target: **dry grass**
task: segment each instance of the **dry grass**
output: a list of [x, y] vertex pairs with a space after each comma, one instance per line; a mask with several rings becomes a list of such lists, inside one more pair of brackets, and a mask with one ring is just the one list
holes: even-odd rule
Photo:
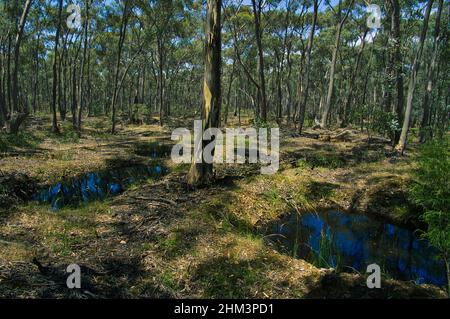
[[[357, 209], [373, 215], [383, 202], [384, 191], [395, 191], [392, 198], [404, 191], [403, 186], [408, 182], [411, 157], [396, 159], [394, 163], [386, 158], [387, 145], [369, 146], [357, 132], [353, 141], [331, 142], [304, 137], [289, 137], [292, 131], [284, 129], [281, 170], [274, 176], [259, 176], [251, 166], [219, 167], [217, 176], [230, 177], [208, 188], [187, 191], [184, 182], [187, 166], [171, 166], [173, 172], [160, 181], [147, 181], [115, 198], [55, 212], [50, 207], [25, 204], [0, 213], [0, 297], [74, 297], [61, 280], [66, 265], [75, 262], [85, 267], [84, 290], [77, 297], [110, 297], [119, 298], [142, 297], [271, 298], [339, 297], [337, 290], [328, 296], [322, 282], [329, 274], [304, 261], [290, 257], [274, 249], [264, 235], [264, 226], [289, 211], [296, 210], [300, 212], [336, 207], [342, 209]], [[43, 154], [33, 156], [6, 157], [0, 160], [1, 171], [22, 171], [43, 182], [58, 180], [62, 176], [74, 175], [111, 165], [112, 160], [122, 159], [126, 161], [146, 159], [132, 152], [136, 144], [169, 139], [168, 131], [155, 126], [133, 126], [121, 128], [117, 136], [107, 136], [106, 127], [94, 121], [85, 124], [88, 134], [81, 140], [55, 144], [52, 138], [45, 138], [39, 146]], [[391, 282], [380, 297], [443, 296], [434, 288], [422, 289], [411, 284]], [[341, 292], [350, 294], [362, 278], [353, 276], [351, 280], [346, 277], [339, 282]], [[392, 211], [390, 218], [403, 222], [402, 210]], [[46, 267], [44, 272], [30, 261], [35, 257]], [[176, 126], [183, 123], [175, 122], [169, 125]]]

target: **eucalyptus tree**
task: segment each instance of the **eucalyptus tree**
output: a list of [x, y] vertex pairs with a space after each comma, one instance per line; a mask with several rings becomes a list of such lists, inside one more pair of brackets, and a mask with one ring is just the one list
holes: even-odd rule
[[263, 5], [264, 0], [252, 0], [253, 15], [254, 19], [255, 36], [258, 53], [258, 72], [259, 78], [258, 101], [261, 101], [260, 108], [260, 116], [262, 121], [267, 121], [267, 103], [266, 86], [265, 79], [264, 58], [264, 54], [262, 44], [262, 33], [263, 33], [261, 20]]
[[426, 77], [425, 92], [422, 105], [423, 113], [420, 126], [420, 142], [425, 142], [429, 137], [431, 133], [430, 128], [430, 111], [431, 97], [434, 85], [435, 80], [437, 63], [441, 47], [441, 33], [440, 29], [441, 17], [443, 6], [443, 0], [438, 0], [438, 7], [436, 12], [433, 39], [432, 52], [431, 59], [428, 66], [427, 71]]
[[57, 121], [57, 113], [56, 108], [57, 100], [58, 72], [57, 74], [58, 54], [58, 47], [60, 39], [60, 33], [61, 29], [63, 4], [63, 0], [59, 0], [58, 9], [58, 14], [56, 22], [57, 23], [56, 30], [54, 47], [53, 66], [53, 71], [52, 94], [52, 131], [55, 133], [59, 133]]
[[337, 6], [336, 20], [337, 20], [335, 41], [332, 56], [330, 67], [329, 76], [328, 87], [324, 109], [321, 120], [320, 124], [322, 128], [326, 128], [327, 126], [328, 117], [330, 112], [333, 94], [336, 68], [336, 64], [338, 56], [340, 46], [342, 31], [345, 23], [351, 12], [351, 9], [353, 5], [355, 0], [351, 0], [345, 13], [342, 13], [342, 1], [340, 0]]
[[414, 59], [408, 85], [407, 102], [402, 129], [399, 141], [396, 146], [396, 150], [402, 155], [406, 147], [407, 136], [410, 128], [410, 122], [412, 113], [414, 93], [415, 89], [422, 56], [423, 48], [428, 28], [428, 23], [432, 6], [434, 0], [428, 0], [425, 13], [424, 18], [422, 29]]
[[111, 133], [114, 134], [116, 130], [116, 104], [117, 100], [120, 69], [121, 60], [122, 56], [122, 52], [126, 34], [129, 17], [131, 10], [130, 6], [132, 6], [131, 1], [123, 0], [123, 6], [121, 22], [119, 30], [119, 36], [117, 50], [117, 55], [114, 75], [113, 92], [111, 99], [112, 121]]
[[[221, 14], [222, 0], [207, 0], [207, 8], [205, 34], [206, 34], [205, 53], [205, 65], [203, 85], [202, 122], [203, 131], [209, 128], [218, 128], [220, 123], [221, 97], [221, 65], [222, 61], [221, 54], [221, 26]], [[188, 184], [193, 185], [205, 184], [210, 183], [213, 177], [213, 164], [204, 162], [203, 150], [207, 144], [202, 138], [201, 145], [202, 154], [198, 154], [194, 150], [194, 155], [190, 170], [187, 177]], [[197, 162], [197, 156], [200, 156], [198, 164]]]
[[302, 97], [299, 103], [299, 113], [298, 130], [301, 135], [303, 127], [305, 117], [306, 105], [308, 98], [309, 89], [310, 83], [311, 53], [315, 34], [317, 19], [318, 12], [319, 2], [318, 0], [313, 0], [313, 14], [312, 21], [310, 26], [310, 30], [307, 47], [305, 52], [306, 56], [305, 61], [306, 59], [305, 65], [302, 76], [302, 84], [304, 85], [304, 89], [302, 91]]
[[[84, 13], [83, 34], [84, 32], [83, 39], [84, 37], [83, 52], [82, 59], [80, 65], [80, 70], [78, 96], [78, 104], [77, 111], [78, 109], [77, 120], [77, 132], [79, 136], [81, 136], [82, 118], [82, 114], [84, 107], [85, 109], [86, 97], [85, 72], [85, 68], [87, 61], [87, 57], [89, 42], [89, 38], [88, 34], [90, 22], [90, 4], [91, 0], [86, 0], [84, 5], [85, 9]], [[115, 119], [113, 116], [113, 124], [112, 133], [114, 133], [114, 127]], [[118, 59], [120, 62], [120, 55]]]

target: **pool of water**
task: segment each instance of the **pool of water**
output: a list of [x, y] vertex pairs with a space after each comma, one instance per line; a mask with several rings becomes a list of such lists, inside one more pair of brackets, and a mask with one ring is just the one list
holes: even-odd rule
[[76, 178], [72, 178], [41, 189], [32, 196], [32, 199], [41, 203], [48, 203], [56, 210], [68, 205], [75, 205], [105, 198], [105, 197], [118, 195], [131, 185], [149, 178], [157, 178], [162, 176], [168, 172], [167, 168], [157, 163], [152, 163], [147, 165], [138, 165], [95, 172], [90, 172], [82, 175]]
[[170, 157], [172, 149], [173, 146], [171, 145], [158, 142], [143, 142], [141, 143], [137, 143], [134, 147], [134, 153], [138, 155], [146, 157], [150, 157], [154, 159], [157, 158], [165, 158]]
[[384, 273], [398, 280], [412, 280], [419, 284], [428, 283], [440, 286], [446, 285], [445, 265], [435, 249], [429, 246], [428, 242], [422, 239], [413, 231], [377, 221], [363, 215], [351, 214], [341, 212], [332, 211], [320, 213], [311, 213], [300, 215], [293, 213], [271, 225], [271, 233], [277, 244], [297, 257], [307, 260], [320, 267], [332, 267], [342, 271], [349, 271], [356, 270], [362, 273], [366, 272], [367, 265], [374, 263], [378, 264]]

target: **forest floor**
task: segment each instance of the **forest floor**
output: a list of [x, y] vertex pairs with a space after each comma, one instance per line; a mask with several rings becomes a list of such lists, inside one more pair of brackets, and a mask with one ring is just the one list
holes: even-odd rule
[[[381, 138], [368, 139], [366, 134], [355, 130], [309, 130], [299, 137], [293, 128], [286, 125], [281, 131], [281, 160], [279, 172], [274, 175], [260, 175], [256, 165], [220, 165], [217, 169], [217, 181], [209, 187], [193, 190], [187, 188], [185, 181], [188, 166], [172, 164], [169, 158], [163, 160], [170, 172], [159, 179], [148, 179], [131, 187], [118, 196], [55, 211], [48, 205], [29, 201], [29, 197], [40, 187], [90, 172], [148, 162], [151, 145], [170, 144], [170, 129], [192, 122], [179, 119], [162, 128], [157, 125], [135, 125], [119, 126], [118, 135], [107, 134], [110, 122], [105, 118], [88, 118], [84, 124], [84, 135], [79, 139], [72, 130], [70, 123], [63, 123], [59, 137], [50, 134], [49, 119], [36, 117], [30, 120], [25, 131], [15, 138], [0, 134], [0, 203], [0, 297], [37, 298], [126, 298], [157, 297], [194, 298], [382, 298], [447, 297], [444, 291], [430, 285], [420, 285], [383, 278], [382, 289], [367, 289], [365, 276], [347, 273], [336, 274], [333, 270], [318, 268], [304, 260], [295, 258], [276, 248], [266, 235], [267, 225], [294, 209], [299, 213], [329, 209], [357, 212], [407, 227], [421, 227], [417, 217], [420, 212], [407, 198], [407, 186], [412, 180], [410, 173], [414, 163], [414, 145], [404, 157], [393, 157], [388, 141]], [[69, 290], [66, 286], [66, 266], [77, 262], [82, 268], [82, 290]]]

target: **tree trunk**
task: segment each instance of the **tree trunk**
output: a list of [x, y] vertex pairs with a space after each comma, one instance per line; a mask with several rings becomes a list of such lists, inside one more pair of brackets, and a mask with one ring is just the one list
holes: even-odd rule
[[227, 94], [225, 111], [224, 118], [224, 123], [227, 124], [228, 118], [229, 107], [231, 94], [232, 84], [234, 79], [235, 67], [235, 60], [234, 58], [232, 68], [229, 79], [228, 89]]
[[[221, 93], [221, 4], [222, 0], [207, 0], [206, 33], [206, 49], [203, 94], [202, 115], [202, 124], [203, 130], [210, 128], [218, 128], [220, 123]], [[195, 163], [196, 155], [194, 153], [193, 161], [189, 172], [187, 178], [189, 185], [193, 186], [210, 183], [213, 177], [213, 164], [204, 162], [203, 154], [201, 157], [201, 163]], [[201, 145], [202, 151], [209, 142], [205, 143], [202, 138]]]
[[114, 83], [113, 94], [111, 100], [112, 120], [112, 124], [111, 133], [115, 135], [116, 119], [116, 103], [118, 92], [118, 86], [120, 67], [121, 56], [124, 42], [125, 38], [128, 20], [128, 5], [131, 1], [124, 1], [124, 7], [121, 24], [120, 29], [119, 39], [115, 73], [114, 79]]
[[283, 100], [282, 91], [282, 85], [281, 87], [283, 69], [284, 57], [284, 49], [283, 47], [282, 53], [277, 52], [278, 50], [274, 50], [276, 51], [275, 55], [276, 57], [277, 64], [276, 79], [276, 103], [277, 107], [276, 111], [277, 123], [281, 124], [282, 114], [282, 98]]
[[253, 11], [254, 17], [254, 23], [256, 40], [258, 52], [259, 77], [260, 78], [259, 85], [259, 92], [261, 100], [260, 112], [262, 121], [265, 122], [267, 121], [267, 106], [266, 89], [265, 82], [264, 65], [264, 61], [262, 43], [261, 20], [262, 1], [260, 0], [256, 3], [257, 0], [252, 0]]
[[39, 21], [38, 22], [38, 27], [37, 25], [38, 32], [35, 49], [34, 55], [35, 61], [35, 72], [33, 80], [33, 90], [32, 105], [33, 113], [37, 112], [38, 99], [39, 81], [39, 48], [40, 40], [42, 32]]
[[286, 57], [288, 68], [288, 72], [286, 81], [287, 83], [286, 87], [287, 89], [287, 103], [286, 107], [287, 117], [287, 121], [290, 122], [291, 118], [292, 98], [292, 83], [291, 79], [292, 71], [292, 62], [290, 57], [291, 51], [291, 49], [289, 45], [287, 52], [287, 57]]
[[420, 133], [420, 142], [424, 143], [431, 134], [430, 129], [430, 105], [431, 95], [435, 79], [435, 74], [436, 64], [437, 58], [439, 54], [440, 40], [440, 21], [443, 4], [443, 0], [439, 0], [437, 13], [436, 13], [432, 55], [430, 63], [428, 67], [427, 74], [427, 78], [424, 97], [423, 102], [423, 114], [421, 122]]
[[[85, 1], [85, 11], [84, 34], [84, 41], [83, 54], [81, 63], [80, 68], [80, 77], [79, 90], [78, 105], [78, 109], [77, 130], [78, 136], [81, 136], [82, 113], [86, 99], [85, 95], [84, 74], [84, 70], [86, 62], [87, 53], [88, 47], [88, 40], [89, 18], [89, 4], [90, 6], [89, 0]], [[114, 127], [114, 120], [113, 125]]]
[[0, 129], [3, 127], [6, 122], [7, 119], [6, 102], [3, 89], [3, 83], [1, 73], [0, 76]]
[[[91, 103], [92, 95], [91, 74], [91, 50], [88, 50], [87, 59], [87, 90], [86, 95], [85, 106], [87, 103], [88, 109], [88, 116], [89, 118], [92, 114], [92, 107]], [[90, 47], [90, 43], [89, 42], [88, 47]], [[89, 24], [88, 27], [89, 29]]]
[[368, 31], [368, 28], [366, 28], [363, 35], [362, 40], [361, 46], [357, 56], [356, 63], [351, 75], [349, 83], [348, 93], [345, 100], [343, 110], [343, 116], [342, 120], [341, 127], [346, 127], [348, 124], [348, 118], [350, 111], [351, 102], [353, 98], [353, 93], [356, 82], [356, 78], [360, 71], [359, 69], [360, 63], [364, 49], [365, 45], [365, 39], [367, 35]]
[[164, 96], [164, 76], [163, 72], [164, 68], [164, 53], [163, 42], [161, 38], [161, 36], [159, 36], [157, 41], [158, 53], [158, 90], [160, 121], [160, 125], [162, 126], [164, 122], [165, 113]]
[[[62, 48], [62, 52], [58, 57], [57, 77], [58, 85], [58, 95], [57, 93], [58, 99], [58, 107], [61, 121], [65, 121], [66, 115], [66, 107], [62, 100], [63, 94], [63, 85], [62, 72], [62, 68], [64, 57], [64, 53], [65, 41]], [[66, 38], [67, 40], [67, 35]]]
[[306, 105], [308, 97], [309, 85], [309, 79], [311, 59], [311, 52], [313, 44], [315, 28], [316, 26], [318, 10], [318, 0], [314, 0], [314, 7], [313, 20], [308, 41], [306, 52], [306, 62], [305, 62], [303, 78], [301, 81], [304, 85], [304, 89], [302, 93], [302, 99], [299, 103], [299, 122], [298, 131], [301, 135], [303, 128], [304, 122], [306, 109]]
[[73, 128], [76, 129], [77, 125], [77, 118], [76, 114], [77, 102], [77, 90], [76, 67], [76, 59], [73, 60], [72, 75], [72, 87], [71, 91], [72, 99], [71, 104], [72, 122]]
[[[19, 23], [15, 41], [14, 50], [14, 64], [12, 84], [12, 102], [11, 115], [16, 111], [18, 111], [18, 102], [19, 97], [18, 78], [19, 62], [20, 54], [20, 46], [23, 35], [24, 28], [30, 8], [32, 4], [32, 0], [26, 0], [22, 14]], [[25, 114], [29, 110], [24, 110], [26, 111]]]
[[[349, 8], [343, 18], [338, 22], [337, 28], [334, 48], [332, 56], [329, 78], [328, 88], [326, 100], [324, 107], [324, 111], [322, 115], [321, 122], [320, 124], [322, 128], [327, 128], [327, 122], [329, 114], [331, 107], [331, 102], [333, 94], [336, 67], [336, 63], [340, 45], [340, 40], [343, 27], [351, 11], [352, 5], [353, 7], [354, 0], [350, 4]], [[340, 8], [341, 4], [339, 1], [339, 10], [338, 15], [340, 16], [341, 9]]]
[[7, 65], [7, 103], [10, 114], [14, 113], [14, 110], [12, 102], [12, 97], [11, 90], [12, 92], [11, 85], [12, 80], [11, 77], [11, 57], [12, 37], [10, 33], [8, 36], [8, 44]]
[[420, 66], [420, 62], [423, 50], [424, 43], [428, 27], [428, 24], [433, 0], [428, 0], [427, 6], [425, 15], [421, 34], [417, 50], [415, 56], [409, 81], [407, 98], [407, 102], [404, 120], [400, 138], [398, 143], [396, 147], [397, 152], [401, 153], [402, 155], [406, 147], [407, 134], [408, 134], [410, 123], [412, 111], [415, 86], [417, 81], [417, 76]]
[[32, 2], [31, 0], [27, 0], [24, 7], [19, 23], [15, 41], [14, 50], [14, 66], [12, 84], [12, 96], [13, 110], [18, 112], [18, 100], [19, 98], [18, 79], [19, 60], [20, 56], [20, 46], [23, 35], [23, 32], [26, 21]]
[[58, 74], [57, 70], [58, 62], [58, 48], [61, 25], [62, 14], [63, 0], [59, 0], [58, 18], [55, 38], [55, 42], [53, 62], [53, 71], [52, 94], [52, 133], [59, 133], [57, 122], [57, 115], [56, 111], [57, 103], [57, 96]]
[[[396, 82], [397, 100], [396, 98], [395, 113], [396, 113], [398, 122], [401, 123], [403, 119], [404, 90], [403, 85], [403, 66], [401, 52], [401, 45], [400, 22], [400, 10], [399, 0], [391, 0], [393, 12], [392, 13], [392, 19], [391, 26], [392, 38], [394, 42], [394, 51], [393, 60], [395, 72]], [[399, 142], [400, 137], [400, 131], [396, 130], [394, 134], [394, 144]]]

